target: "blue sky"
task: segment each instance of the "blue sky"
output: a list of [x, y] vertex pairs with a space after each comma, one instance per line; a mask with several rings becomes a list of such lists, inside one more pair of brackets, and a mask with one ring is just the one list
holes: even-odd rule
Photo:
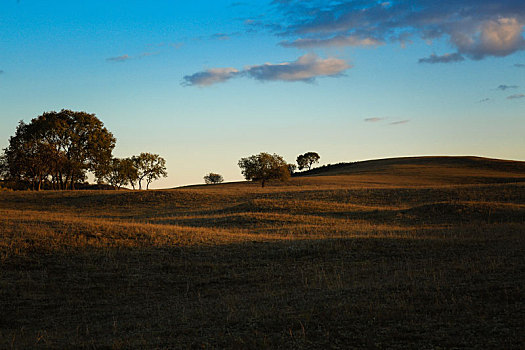
[[314, 0], [246, 1], [68, 1], [4, 0], [0, 2], [0, 147], [4, 149], [19, 120], [28, 121], [46, 111], [65, 108], [95, 113], [118, 139], [114, 154], [123, 158], [143, 151], [161, 154], [167, 161], [169, 177], [154, 184], [156, 188], [199, 183], [207, 172], [219, 172], [229, 181], [243, 179], [236, 162], [242, 157], [261, 152], [279, 153], [292, 163], [298, 154], [313, 150], [321, 154], [321, 164], [377, 158], [417, 155], [470, 155], [525, 160], [525, 4], [522, 0], [388, 1], [318, 1]]

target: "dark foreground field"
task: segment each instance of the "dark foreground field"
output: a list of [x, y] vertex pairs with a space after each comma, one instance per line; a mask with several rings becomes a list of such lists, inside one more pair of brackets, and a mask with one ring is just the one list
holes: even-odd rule
[[152, 191], [0, 192], [0, 348], [313, 348], [412, 348], [417, 349], [462, 348], [516, 349], [525, 347], [525, 165], [521, 162], [501, 162], [474, 158], [424, 159], [415, 160], [329, 169], [320, 176], [299, 177], [286, 184], [276, 183], [262, 189], [255, 184], [241, 183]]

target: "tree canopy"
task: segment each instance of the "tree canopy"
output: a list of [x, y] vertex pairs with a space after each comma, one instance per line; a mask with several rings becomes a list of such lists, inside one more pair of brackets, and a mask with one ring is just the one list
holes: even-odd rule
[[84, 181], [88, 171], [99, 175], [111, 160], [111, 156], [116, 140], [95, 115], [84, 112], [76, 112], [64, 109], [59, 112], [47, 112], [33, 119], [27, 124], [21, 120], [16, 130], [15, 135], [10, 138], [8, 147], [4, 149], [3, 162], [4, 176], [15, 181], [23, 181], [31, 183], [32, 188], [40, 189], [44, 181], [50, 182], [53, 189], [74, 189], [76, 183]]
[[280, 156], [276, 154], [272, 155], [264, 152], [257, 155], [253, 155], [245, 158], [241, 158], [238, 163], [242, 173], [246, 180], [261, 181], [261, 185], [263, 188], [267, 180], [278, 179], [284, 181], [289, 179], [290, 175], [290, 171], [287, 162]]
[[222, 183], [224, 180], [222, 176], [222, 175], [215, 173], [210, 173], [204, 176], [204, 180], [206, 184], [213, 184]]
[[135, 183], [138, 177], [138, 171], [134, 164], [130, 158], [118, 159], [120, 158], [114, 158], [109, 162], [108, 168], [103, 177], [103, 179], [109, 184], [119, 189], [123, 186], [130, 184], [135, 188]]
[[301, 170], [307, 168], [308, 168], [309, 171], [314, 163], [318, 163], [320, 158], [319, 154], [315, 152], [308, 152], [306, 153], [298, 156], [297, 159], [298, 169]]
[[147, 153], [141, 153], [137, 156], [133, 156], [132, 160], [137, 170], [137, 180], [139, 185], [139, 189], [142, 189], [142, 181], [145, 180], [146, 182], [146, 189], [148, 189], [151, 182], [158, 179], [162, 177], [167, 177], [166, 164], [165, 159], [161, 157], [157, 154]]

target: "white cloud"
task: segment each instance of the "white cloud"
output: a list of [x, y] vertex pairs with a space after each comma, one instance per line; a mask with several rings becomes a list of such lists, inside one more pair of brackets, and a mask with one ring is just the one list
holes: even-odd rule
[[465, 54], [474, 59], [481, 59], [487, 56], [505, 56], [525, 48], [525, 40], [522, 35], [525, 23], [515, 18], [501, 18], [494, 20], [487, 20], [476, 26], [470, 30], [463, 28], [452, 31], [451, 36], [451, 40], [457, 47], [460, 52]]
[[118, 62], [123, 62], [129, 60], [131, 57], [129, 55], [125, 54], [125, 55], [115, 57], [111, 57], [106, 59], [107, 61]]
[[[280, 17], [272, 22], [259, 24], [259, 28], [267, 28], [278, 35], [291, 38], [287, 41], [280, 42], [282, 46], [304, 48], [310, 48], [322, 46], [367, 46], [390, 42], [408, 43], [410, 37], [419, 37], [429, 43], [441, 38], [448, 39], [452, 46], [460, 55], [477, 60], [490, 56], [503, 57], [525, 49], [525, 40], [523, 36], [525, 25], [525, 0], [465, 0], [443, 1], [429, 0], [397, 1], [384, 2], [373, 0], [342, 0], [336, 1], [274, 0], [273, 4]], [[444, 58], [434, 63], [455, 62]]]
[[460, 62], [465, 60], [465, 59], [461, 54], [457, 53], [449, 53], [439, 56], [435, 54], [432, 54], [428, 57], [419, 59], [418, 62], [421, 63], [431, 63], [429, 64], [443, 63]]
[[525, 94], [513, 94], [515, 95], [511, 95], [506, 98], [510, 100], [514, 99], [518, 99], [525, 98]]
[[392, 125], [398, 125], [405, 124], [410, 122], [410, 120], [399, 120], [401, 121], [396, 121], [389, 123]]
[[510, 89], [515, 89], [519, 87], [516, 85], [508, 85], [502, 84], [497, 87], [498, 90], [500, 90], [504, 91]]
[[363, 38], [356, 35], [343, 36], [339, 35], [334, 37], [325, 39], [303, 38], [297, 39], [293, 41], [284, 41], [280, 43], [281, 46], [286, 47], [304, 48], [325, 47], [334, 47], [357, 46], [379, 46], [385, 43], [372, 37], [367, 37]]
[[352, 66], [342, 59], [332, 58], [323, 59], [314, 54], [307, 54], [300, 57], [295, 61], [275, 64], [267, 63], [260, 65], [249, 66], [240, 71], [234, 68], [215, 68], [185, 76], [184, 78], [183, 85], [188, 86], [207, 86], [226, 81], [235, 77], [246, 76], [261, 81], [295, 81], [312, 82], [318, 77], [332, 77], [341, 76], [343, 72]]
[[368, 118], [365, 118], [364, 121], [367, 122], [377, 122], [385, 120], [387, 118], [377, 117], [372, 117]]
[[224, 82], [234, 77], [240, 73], [237, 69], [229, 67], [230, 68], [214, 68], [210, 69], [190, 75], [185, 76], [184, 79], [183, 85], [190, 86], [196, 85], [197, 86], [209, 86], [218, 83]]
[[351, 67], [347, 62], [341, 59], [333, 58], [329, 58], [323, 59], [314, 54], [307, 54], [300, 57], [295, 61], [276, 64], [267, 63], [262, 65], [252, 66], [245, 69], [244, 73], [253, 78], [260, 81], [273, 81], [277, 80], [286, 81], [312, 81], [321, 76], [338, 76]]

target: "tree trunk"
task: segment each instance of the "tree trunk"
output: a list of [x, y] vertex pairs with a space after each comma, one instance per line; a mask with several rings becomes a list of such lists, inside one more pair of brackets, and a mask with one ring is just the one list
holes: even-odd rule
[[261, 182], [261, 183], [262, 186], [260, 186], [264, 188], [266, 180], [264, 178]]
[[64, 182], [64, 190], [68, 190], [68, 189], [70, 182], [69, 183], [70, 177], [69, 179], [70, 174], [66, 174]]
[[63, 182], [62, 173], [59, 171], [57, 174], [57, 179], [59, 190], [63, 190], [64, 187]]
[[72, 171], [71, 176], [71, 180], [70, 180], [71, 182], [70, 189], [73, 190], [75, 189], [74, 183], [75, 185], [75, 179]]

